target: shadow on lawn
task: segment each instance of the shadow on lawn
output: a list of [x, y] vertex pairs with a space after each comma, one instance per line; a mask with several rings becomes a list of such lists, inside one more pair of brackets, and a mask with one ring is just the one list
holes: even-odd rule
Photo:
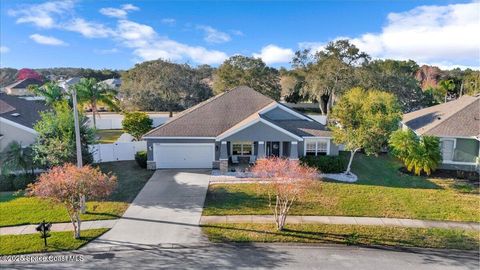
[[[221, 225], [201, 225], [206, 229], [210, 228], [224, 230], [245, 232], [250, 234], [255, 233], [267, 236], [281, 236], [288, 242], [326, 243], [331, 244], [340, 244], [364, 246], [388, 246], [396, 248], [405, 248], [419, 246], [416, 241], [425, 239], [413, 238], [409, 240], [405, 239], [395, 239], [395, 237], [377, 237], [360, 233], [362, 232], [342, 233], [328, 233], [312, 231], [298, 230], [286, 228], [282, 231], [275, 231], [272, 223], [272, 230], [260, 230]], [[466, 249], [476, 250], [480, 247], [478, 241], [472, 237], [466, 237], [466, 239], [460, 239], [458, 235], [454, 234], [444, 235], [439, 244], [443, 247], [457, 249]], [[222, 242], [281, 242], [274, 239], [262, 238], [261, 236], [257, 239], [250, 240], [248, 239], [239, 240], [239, 241], [229, 239], [228, 237], [219, 236], [212, 234], [211, 240]]]

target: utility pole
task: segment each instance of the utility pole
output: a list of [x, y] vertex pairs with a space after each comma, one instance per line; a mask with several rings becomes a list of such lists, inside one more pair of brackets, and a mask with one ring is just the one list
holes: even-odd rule
[[[73, 90], [72, 91], [72, 98], [73, 104], [74, 120], [75, 132], [76, 144], [77, 166], [79, 168], [83, 167], [83, 163], [81, 149], [80, 133], [79, 120], [77, 106], [77, 94], [75, 86], [72, 86]], [[86, 209], [85, 204], [85, 195], [81, 195], [80, 201], [81, 207], [81, 213], [85, 213]]]

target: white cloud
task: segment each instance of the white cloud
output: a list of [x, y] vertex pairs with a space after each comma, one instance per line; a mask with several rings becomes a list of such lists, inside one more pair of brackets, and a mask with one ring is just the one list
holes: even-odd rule
[[114, 31], [102, 24], [87, 21], [82, 18], [76, 18], [68, 22], [62, 27], [66, 30], [70, 31], [77, 32], [88, 38], [103, 38], [111, 36], [114, 34]]
[[131, 4], [124, 4], [123, 6], [122, 4], [122, 9], [128, 11], [135, 11], [139, 10], [139, 7], [135, 6]]
[[61, 40], [51, 36], [45, 36], [38, 34], [33, 34], [29, 36], [31, 37], [30, 38], [37, 43], [45, 45], [60, 46], [68, 45], [68, 44]]
[[2, 53], [7, 53], [11, 50], [6, 46], [0, 46], [0, 53], [4, 54]]
[[[464, 67], [471, 66], [476, 67], [480, 66], [480, 36], [478, 32], [480, 28], [480, 20], [479, 16], [480, 2], [476, 1], [471, 3], [440, 6], [420, 6], [408, 11], [399, 13], [390, 13], [387, 17], [387, 22], [380, 33], [367, 33], [360, 36], [351, 38], [352, 43], [375, 58], [412, 59], [420, 63], [436, 63], [444, 67]], [[300, 43], [299, 47], [306, 46], [316, 50], [320, 49], [325, 45], [321, 43]]]
[[126, 17], [127, 13], [125, 10], [116, 8], [102, 8], [98, 11], [102, 14], [109, 17], [119, 18], [123, 18]]
[[234, 35], [240, 36], [244, 36], [244, 33], [242, 31], [238, 30], [231, 30], [230, 32]]
[[288, 48], [282, 48], [277, 46], [273, 44], [271, 44], [262, 48], [260, 53], [254, 53], [253, 56], [259, 58], [260, 58], [267, 64], [271, 64], [286, 63], [290, 62], [294, 54], [293, 50], [292, 50]]
[[215, 50], [209, 50], [203, 47], [187, 45], [170, 39], [165, 37], [160, 37], [153, 28], [147, 25], [141, 24], [132, 21], [124, 20], [120, 20], [117, 30], [117, 39], [121, 41], [123, 45], [134, 49], [134, 54], [142, 60], [154, 60], [160, 58], [173, 61], [184, 61], [190, 59], [195, 63], [204, 64], [218, 64], [224, 61], [228, 56], [223, 52]]
[[161, 20], [161, 23], [166, 24], [171, 26], [176, 24], [176, 20], [172, 18], [165, 18]]
[[230, 41], [231, 39], [230, 35], [224, 32], [222, 32], [210, 26], [202, 25], [196, 26], [198, 27], [196, 28], [204, 31], [205, 37], [204, 35], [204, 40], [209, 43], [224, 43]]
[[126, 4], [119, 8], [114, 8], [110, 7], [106, 8], [102, 8], [98, 11], [102, 14], [109, 17], [118, 18], [126, 18], [127, 14], [131, 11], [135, 11], [139, 10], [139, 8], [131, 4]]
[[8, 13], [9, 15], [17, 18], [15, 23], [31, 23], [39, 27], [44, 28], [52, 28], [56, 26], [54, 15], [58, 16], [64, 14], [69, 13], [73, 10], [74, 6], [74, 2], [69, 0], [64, 1], [56, 1], [46, 2], [41, 4], [37, 4], [25, 6], [15, 10], [9, 10]]

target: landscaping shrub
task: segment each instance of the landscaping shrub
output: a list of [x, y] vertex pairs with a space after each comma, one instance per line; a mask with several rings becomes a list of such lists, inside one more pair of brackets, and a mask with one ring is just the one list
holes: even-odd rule
[[135, 154], [135, 159], [138, 165], [142, 168], [146, 168], [147, 166], [147, 151], [140, 151]]
[[35, 175], [27, 174], [24, 174], [20, 175], [16, 175], [13, 179], [13, 191], [16, 191], [25, 189], [28, 185], [29, 184], [34, 182], [36, 177]]
[[24, 175], [26, 174], [18, 175], [11, 174], [9, 175], [1, 175], [0, 178], [0, 191], [16, 191], [24, 189], [29, 185], [27, 184], [33, 183], [35, 179], [35, 177], [30, 174]]
[[347, 164], [347, 160], [341, 156], [305, 156], [300, 159], [302, 164], [318, 169], [322, 173], [337, 173], [344, 172]]
[[13, 191], [13, 181], [14, 175], [0, 175], [0, 191]]

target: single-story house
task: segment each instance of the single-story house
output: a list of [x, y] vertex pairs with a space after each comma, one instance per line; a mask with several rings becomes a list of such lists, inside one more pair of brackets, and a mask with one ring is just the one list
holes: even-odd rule
[[34, 124], [41, 118], [39, 112], [47, 109], [47, 108], [43, 101], [39, 100], [34, 97], [22, 97], [6, 95], [5, 93], [0, 93], [0, 152], [2, 152], [9, 143], [13, 141], [17, 141], [23, 145], [21, 146], [27, 146], [35, 142], [37, 133], [33, 128]]
[[30, 85], [40, 85], [43, 83], [42, 82], [36, 79], [32, 78], [28, 78], [26, 79], [20, 80], [13, 83], [4, 87], [3, 91], [7, 94], [10, 95], [21, 96], [30, 95], [34, 95], [28, 89], [29, 84]]
[[419, 136], [427, 135], [439, 137], [441, 143], [442, 163], [441, 168], [447, 169], [473, 171], [478, 170], [478, 166], [480, 161], [480, 96], [463, 96], [456, 100], [412, 112], [408, 113], [403, 116], [402, 124], [404, 129], [408, 128], [412, 130]]
[[332, 135], [326, 126], [246, 86], [240, 86], [205, 101], [178, 114], [163, 125], [145, 134], [143, 138], [147, 141], [148, 157], [148, 167], [152, 169], [175, 168], [219, 168], [223, 171], [227, 171], [229, 163], [254, 163], [256, 159], [260, 159], [270, 156], [279, 156], [295, 160], [304, 155], [338, 155], [338, 146], [332, 142]]

